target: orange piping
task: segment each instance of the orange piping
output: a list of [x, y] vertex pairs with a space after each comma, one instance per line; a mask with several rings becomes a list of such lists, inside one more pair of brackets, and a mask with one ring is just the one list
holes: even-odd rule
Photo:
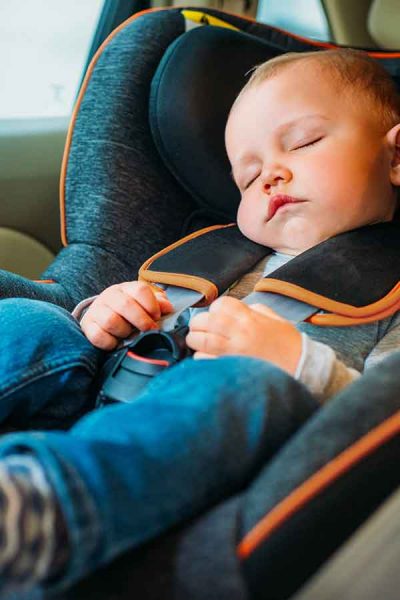
[[195, 276], [190, 276], [182, 274], [161, 272], [147, 270], [139, 275], [139, 280], [151, 283], [158, 283], [177, 286], [196, 291], [202, 294], [205, 297], [193, 306], [198, 307], [207, 306], [215, 300], [218, 296], [218, 289], [215, 284], [205, 279]]
[[394, 308], [400, 308], [400, 282], [395, 285], [384, 298], [365, 306], [357, 307], [348, 304], [335, 301], [316, 293], [307, 290], [295, 284], [285, 282], [272, 278], [264, 278], [255, 285], [255, 291], [261, 291], [277, 293], [302, 301], [315, 306], [318, 308], [331, 311], [341, 316], [355, 318], [367, 318], [372, 317], [376, 320], [377, 315]]
[[235, 226], [235, 223], [231, 223], [226, 225], [216, 225], [203, 228], [186, 236], [171, 244], [156, 253], [147, 259], [139, 269], [139, 275], [143, 272], [147, 270], [150, 265], [158, 258], [179, 246], [195, 238], [214, 230], [222, 229]]
[[83, 96], [85, 93], [92, 73], [97, 62], [106, 45], [112, 40], [117, 33], [134, 20], [146, 13], [164, 10], [168, 10], [172, 7], [147, 9], [134, 14], [134, 15], [126, 20], [110, 33], [98, 49], [90, 62], [75, 105], [71, 117], [66, 139], [61, 168], [59, 194], [60, 192], [60, 212], [61, 234], [61, 239], [64, 246], [68, 245], [66, 230], [65, 207], [65, 182], [67, 169], [67, 165], [72, 138], [74, 128], [78, 112]]
[[312, 314], [306, 321], [319, 326], [347, 326], [360, 325], [381, 320], [392, 315], [400, 309], [400, 298], [396, 303], [379, 312], [366, 317], [353, 318], [334, 314]]
[[305, 504], [327, 488], [329, 484], [347, 471], [354, 465], [370, 454], [378, 447], [400, 432], [400, 410], [391, 417], [366, 435], [327, 464], [310, 478], [297, 488], [274, 508], [260, 521], [255, 526], [243, 539], [238, 546], [237, 553], [240, 559], [246, 559], [269, 536], [295, 513], [299, 511]]
[[195, 276], [176, 273], [168, 273], [148, 270], [149, 268], [156, 259], [166, 254], [170, 251], [191, 240], [211, 231], [232, 227], [237, 224], [234, 223], [223, 225], [216, 225], [203, 228], [184, 237], [164, 248], [146, 260], [139, 270], [139, 280], [144, 280], [149, 282], [171, 284], [201, 292], [205, 296], [205, 300], [195, 306], [202, 306], [207, 305], [217, 298], [218, 294], [218, 289], [215, 284], [205, 279]]
[[53, 280], [34, 280], [32, 281], [36, 283], [47, 284], [52, 284], [57, 283]]

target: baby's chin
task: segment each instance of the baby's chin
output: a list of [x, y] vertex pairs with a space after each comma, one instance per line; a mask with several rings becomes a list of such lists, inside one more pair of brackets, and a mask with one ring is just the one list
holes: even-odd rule
[[244, 235], [256, 243], [266, 246], [277, 252], [295, 256], [313, 247], [323, 241], [330, 236], [325, 236], [323, 232], [316, 231], [315, 228], [306, 227], [302, 219], [300, 223], [288, 223], [281, 227], [271, 227], [265, 224], [256, 231], [249, 227], [242, 226], [238, 222], [239, 228]]

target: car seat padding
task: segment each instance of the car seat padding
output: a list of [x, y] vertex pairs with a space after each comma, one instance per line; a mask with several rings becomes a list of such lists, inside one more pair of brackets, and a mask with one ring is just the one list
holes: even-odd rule
[[232, 221], [235, 217], [240, 196], [230, 174], [230, 169], [224, 146], [224, 134], [225, 124], [231, 105], [246, 80], [246, 73], [256, 64], [280, 54], [280, 50], [253, 36], [219, 27], [199, 27], [188, 32], [176, 40], [167, 50], [153, 78], [150, 101], [150, 125], [157, 148], [170, 170], [184, 187], [196, 198], [200, 205]]

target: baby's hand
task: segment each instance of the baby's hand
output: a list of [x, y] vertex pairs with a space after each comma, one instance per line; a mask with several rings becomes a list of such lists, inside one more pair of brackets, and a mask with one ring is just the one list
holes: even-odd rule
[[203, 312], [196, 315], [191, 319], [189, 332], [186, 338], [187, 345], [195, 351], [194, 358], [214, 358], [224, 355], [245, 355], [267, 360], [293, 375], [300, 359], [302, 348], [301, 334], [293, 324], [279, 316], [275, 312], [261, 304], [256, 304], [249, 306], [234, 298], [228, 297], [221, 297], [212, 304], [208, 312]]
[[135, 328], [143, 331], [158, 327], [156, 322], [162, 315], [173, 311], [172, 305], [163, 291], [154, 291], [150, 285], [144, 282], [133, 281], [114, 285], [107, 288], [94, 300], [81, 320], [81, 327], [86, 336], [93, 345], [104, 350], [113, 350], [118, 344], [120, 340], [129, 336]]

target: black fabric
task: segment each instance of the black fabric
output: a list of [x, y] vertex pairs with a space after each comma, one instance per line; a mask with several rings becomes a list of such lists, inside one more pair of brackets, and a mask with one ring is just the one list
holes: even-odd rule
[[[218, 288], [219, 293], [223, 292], [244, 273], [250, 271], [255, 264], [271, 250], [253, 242], [243, 236], [236, 226], [216, 230], [212, 230], [200, 236], [191, 239], [156, 259], [148, 268], [152, 271], [179, 273], [201, 277], [213, 282]], [[234, 249], [235, 260], [232, 260], [232, 249]]]
[[152, 83], [150, 102], [150, 124], [156, 145], [164, 161], [177, 179], [201, 205], [229, 220], [235, 219], [240, 196], [230, 174], [230, 168], [224, 145], [225, 122], [234, 99], [246, 81], [246, 73], [255, 65], [279, 54], [279, 50], [254, 37], [227, 29], [212, 27], [201, 27], [190, 31], [176, 40], [167, 51], [160, 63]]
[[131, 600], [135, 598], [142, 600], [250, 600], [237, 557], [235, 544], [240, 507], [240, 496], [233, 498], [214, 508], [201, 517], [174, 529], [158, 539], [134, 551], [127, 553], [94, 575], [81, 582], [64, 595], [58, 600], [84, 600], [91, 598], [98, 600]]
[[[365, 227], [349, 232], [341, 234], [323, 242], [294, 258], [267, 277], [296, 285], [327, 298], [357, 307], [369, 305], [383, 298], [400, 281], [400, 222], [387, 222]], [[209, 231], [188, 241], [157, 258], [149, 267], [151, 271], [186, 274], [204, 278], [214, 283], [221, 293], [248, 271], [263, 257], [270, 253], [270, 249], [253, 242], [241, 234], [240, 229], [236, 226]], [[345, 280], [348, 285], [337, 285]]]
[[365, 227], [349, 232], [343, 233], [323, 242], [298, 256], [272, 273], [269, 277], [297, 285], [313, 292], [356, 307], [365, 306], [383, 298], [400, 281], [400, 223], [388, 222]]

